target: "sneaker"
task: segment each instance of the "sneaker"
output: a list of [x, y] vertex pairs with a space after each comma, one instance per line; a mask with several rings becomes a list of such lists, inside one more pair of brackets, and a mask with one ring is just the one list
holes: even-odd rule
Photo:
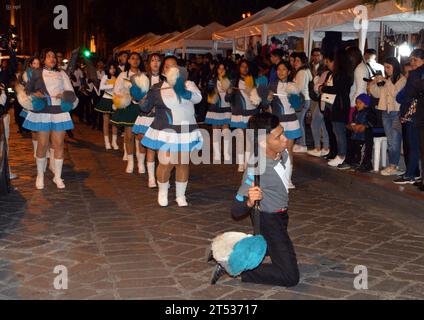
[[396, 167], [390, 166], [380, 172], [381, 175], [384, 176], [399, 176], [404, 174], [404, 172], [402, 172]]
[[410, 184], [412, 185], [417, 181], [413, 178], [408, 178], [404, 176], [402, 176], [398, 178], [394, 180], [393, 179], [393, 183], [400, 185], [405, 185]]
[[344, 163], [337, 166], [337, 169], [340, 170], [347, 170], [351, 169], [351, 165], [345, 162]]
[[337, 167], [342, 164], [343, 164], [345, 160], [344, 156], [343, 158], [339, 156], [336, 156], [336, 158], [328, 162], [328, 165], [332, 167]]
[[59, 178], [54, 178], [53, 181], [56, 185], [58, 189], [65, 189], [66, 187], [63, 180]]
[[293, 152], [296, 153], [307, 153], [308, 151], [307, 147], [305, 146], [295, 145], [293, 148]]
[[322, 149], [321, 152], [321, 157], [325, 157], [329, 155], [330, 153], [330, 149]]
[[245, 171], [245, 167], [244, 164], [240, 164], [238, 167], [238, 171], [239, 173], [243, 173]]
[[289, 190], [295, 190], [296, 188], [296, 186], [290, 181], [288, 186]]
[[313, 149], [315, 150], [311, 150], [306, 153], [309, 155], [315, 157], [320, 157], [322, 156], [322, 152], [321, 150]]

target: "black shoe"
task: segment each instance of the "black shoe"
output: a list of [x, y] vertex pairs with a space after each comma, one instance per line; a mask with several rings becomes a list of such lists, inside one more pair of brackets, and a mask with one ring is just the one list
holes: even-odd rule
[[366, 165], [361, 165], [355, 169], [357, 171], [363, 173], [368, 173], [372, 171], [374, 169], [370, 166]]
[[219, 264], [217, 264], [217, 266], [213, 274], [212, 280], [211, 281], [211, 285], [216, 285], [217, 281], [225, 274], [226, 274], [226, 270]]
[[337, 155], [331, 154], [328, 155], [322, 158], [328, 161], [330, 161], [336, 158]]
[[416, 182], [414, 178], [408, 178], [404, 176], [400, 176], [400, 177], [394, 180], [393, 179], [393, 183], [400, 185], [405, 185], [409, 184], [413, 185]]
[[339, 165], [337, 168], [339, 170], [347, 170], [351, 169], [351, 165], [345, 162], [344, 163]]

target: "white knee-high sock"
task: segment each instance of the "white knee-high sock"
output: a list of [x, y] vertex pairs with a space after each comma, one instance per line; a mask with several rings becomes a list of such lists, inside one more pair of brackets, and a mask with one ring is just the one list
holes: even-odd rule
[[154, 181], [156, 180], [155, 175], [155, 162], [147, 162], [147, 168], [149, 181]]
[[61, 180], [63, 166], [64, 160], [62, 159], [54, 159], [54, 169], [55, 179], [57, 180]]
[[231, 131], [228, 129], [223, 129], [224, 148], [224, 159], [227, 163], [227, 161], [231, 161], [232, 157], [232, 151], [230, 147], [231, 145]]
[[38, 143], [38, 141], [36, 140], [32, 140], [34, 152], [34, 158], [36, 158]]
[[242, 130], [237, 130], [236, 135], [236, 145], [237, 161], [239, 165], [244, 165], [245, 163], [245, 143], [244, 134]]
[[169, 181], [165, 183], [159, 183], [158, 181], [158, 186], [159, 190], [158, 195], [158, 202], [160, 206], [164, 207], [168, 206], [168, 197], [169, 185], [170, 187]]
[[181, 198], [185, 198], [186, 190], [188, 185], [188, 181], [186, 182], [176, 182], [176, 197], [177, 199]]
[[221, 140], [222, 138], [220, 130], [214, 129], [213, 132], [213, 158], [214, 162], [220, 162], [221, 160]]

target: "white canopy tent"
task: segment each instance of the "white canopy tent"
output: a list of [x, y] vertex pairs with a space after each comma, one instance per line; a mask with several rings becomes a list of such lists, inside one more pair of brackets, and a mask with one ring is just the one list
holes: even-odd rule
[[147, 41], [158, 38], [158, 36], [152, 33], [147, 33], [149, 34], [144, 35], [133, 41], [125, 46], [123, 46], [122, 50], [129, 51], [136, 51], [137, 47], [141, 44]]
[[262, 35], [262, 43], [264, 46], [267, 42], [268, 30], [268, 24], [273, 21], [277, 21], [285, 18], [297, 12], [303, 8], [311, 4], [308, 0], [296, 0], [268, 14], [257, 19], [253, 22], [248, 24], [247, 26], [243, 26], [237, 29], [235, 29], [226, 33], [228, 37], [231, 37], [232, 39], [253, 36]]
[[138, 43], [135, 45], [134, 46], [133, 51], [137, 52], [141, 52], [144, 51], [147, 46], [152, 43], [156, 41], [162, 37], [163, 36], [157, 35], [155, 35], [155, 36]]
[[[241, 28], [256, 24], [259, 20], [277, 11], [275, 8], [268, 7], [251, 16], [236, 23], [220, 31], [213, 34], [213, 40], [216, 41], [223, 42], [221, 41], [227, 42], [231, 42], [233, 45], [233, 51], [236, 51], [236, 37], [234, 37], [234, 31]], [[244, 48], [246, 50], [247, 42], [245, 39], [244, 44]]]
[[[403, 4], [399, 4], [392, 0], [378, 3], [375, 6], [369, 5], [364, 6], [361, 0], [344, 0], [311, 17], [310, 22], [310, 33], [309, 38], [310, 44], [309, 49], [311, 46], [314, 33], [328, 31], [353, 32], [358, 34], [359, 46], [362, 51], [364, 50], [368, 32], [377, 35], [382, 32], [381, 28], [383, 24], [397, 33], [405, 33], [403, 34], [417, 33], [424, 28], [424, 10], [415, 12], [411, 0], [405, 0]], [[361, 22], [359, 17], [366, 19]], [[355, 20], [360, 22], [355, 24]]]
[[226, 27], [216, 22], [213, 22], [208, 25], [202, 29], [177, 41], [174, 48], [181, 51], [184, 58], [187, 53], [199, 53], [208, 52], [212, 50], [216, 53], [220, 49], [231, 49], [233, 45], [223, 43], [219, 46], [214, 46], [214, 42], [212, 38], [213, 33], [225, 28]]
[[152, 49], [157, 45], [160, 43], [161, 43], [175, 37], [176, 36], [180, 34], [180, 32], [176, 31], [175, 32], [169, 33], [163, 35], [159, 38], [147, 44], [143, 49], [143, 50], [147, 50], [151, 52], [153, 51]]
[[153, 51], [160, 52], [166, 50], [175, 49], [178, 44], [186, 38], [195, 33], [203, 29], [203, 27], [199, 25], [196, 25], [180, 33], [174, 37], [161, 41], [154, 46], [153, 46], [149, 49]]
[[117, 52], [121, 51], [126, 47], [131, 44], [135, 42], [146, 35], [141, 35], [143, 36], [138, 36], [130, 39], [123, 43], [117, 46], [113, 49], [113, 52]]

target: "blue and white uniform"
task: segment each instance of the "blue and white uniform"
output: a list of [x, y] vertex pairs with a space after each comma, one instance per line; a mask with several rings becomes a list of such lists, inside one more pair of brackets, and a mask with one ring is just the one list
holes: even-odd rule
[[231, 124], [231, 106], [229, 102], [225, 100], [226, 92], [228, 88], [224, 87], [223, 81], [216, 79], [213, 83], [216, 96], [217, 100], [215, 104], [209, 104], [209, 110], [206, 115], [205, 124], [218, 126], [229, 125]]
[[231, 108], [232, 113], [231, 117], [231, 128], [240, 128], [245, 129], [247, 128], [250, 117], [258, 113], [258, 106], [251, 101], [250, 94], [247, 90], [247, 87], [244, 80], [240, 79], [238, 84], [234, 83], [233, 87], [237, 87], [239, 89], [233, 90], [232, 94], [227, 94], [225, 100], [231, 103]]
[[[78, 100], [75, 94], [73, 87], [69, 78], [65, 72], [43, 68], [45, 69], [34, 70], [31, 78], [26, 86], [26, 93], [32, 96], [33, 111], [29, 112], [23, 125], [24, 128], [35, 132], [44, 131], [61, 131], [72, 130], [74, 127], [72, 119], [69, 112], [78, 105]], [[33, 94], [40, 91], [44, 96], [43, 98], [36, 98]]]
[[[31, 78], [32, 74], [32, 70], [33, 69], [29, 68], [22, 74], [21, 81], [22, 79], [22, 84], [25, 86]], [[26, 108], [22, 108], [21, 112], [20, 112], [19, 116], [25, 119], [30, 111], [25, 109]]]
[[148, 113], [154, 108], [156, 113], [154, 120], [141, 142], [146, 147], [153, 150], [175, 152], [189, 152], [202, 149], [203, 139], [195, 118], [195, 113], [194, 104], [200, 103], [202, 99], [201, 92], [193, 82], [189, 81], [185, 83], [186, 90], [190, 92], [190, 100], [183, 98], [179, 99], [174, 89], [166, 82], [166, 81], [162, 81], [152, 87], [145, 100], [140, 106], [141, 111]]
[[294, 140], [302, 137], [302, 133], [295, 109], [292, 106], [289, 101], [289, 96], [292, 94], [298, 95], [300, 91], [293, 82], [274, 81], [269, 86], [269, 90], [277, 94], [271, 102], [267, 101], [271, 108], [272, 114], [276, 115], [279, 118], [281, 126], [284, 128], [284, 133], [287, 138], [291, 140]]
[[[133, 127], [133, 133], [137, 135], [138, 134], [145, 134], [152, 124], [154, 120], [155, 116], [155, 109], [153, 106], [153, 109], [148, 113], [141, 112], [136, 120], [135, 124]], [[159, 75], [155, 75], [149, 74], [146, 76], [148, 76], [150, 83], [150, 88], [155, 85], [159, 83], [161, 80]]]

